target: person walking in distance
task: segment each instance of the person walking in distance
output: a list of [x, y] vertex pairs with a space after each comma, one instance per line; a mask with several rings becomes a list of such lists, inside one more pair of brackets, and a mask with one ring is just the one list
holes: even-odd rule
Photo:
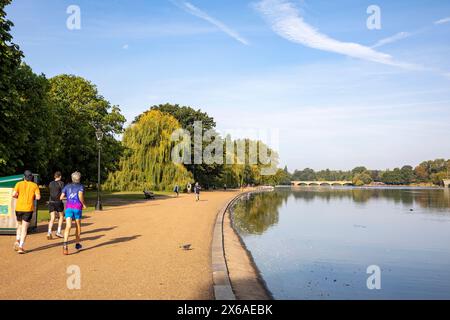
[[56, 234], [57, 238], [63, 238], [61, 232], [64, 216], [64, 205], [61, 199], [60, 201], [62, 191], [64, 187], [64, 183], [61, 180], [62, 176], [61, 172], [57, 171], [54, 175], [54, 179], [49, 185], [50, 197], [49, 202], [50, 222], [49, 222], [47, 238], [48, 240], [52, 240], [52, 232], [54, 223], [56, 218], [58, 218], [58, 226]]
[[177, 197], [179, 197], [179, 187], [177, 184], [174, 188], [174, 192], [175, 192]]
[[196, 201], [199, 201], [200, 199], [200, 194], [201, 188], [198, 182], [197, 182], [194, 187], [194, 192], [196, 197]]
[[28, 228], [32, 219], [35, 209], [34, 200], [40, 200], [41, 197], [39, 188], [37, 184], [33, 182], [33, 175], [31, 171], [27, 170], [24, 174], [24, 181], [18, 182], [15, 187], [12, 195], [16, 200], [16, 209], [15, 207], [17, 222], [16, 241], [13, 248], [20, 254], [25, 254], [26, 252], [24, 246], [27, 235]]
[[72, 225], [72, 221], [75, 220], [76, 226], [76, 243], [75, 247], [77, 251], [82, 249], [81, 240], [81, 226], [82, 210], [86, 208], [84, 196], [84, 186], [80, 183], [81, 179], [81, 175], [79, 172], [75, 172], [71, 175], [72, 183], [64, 187], [60, 199], [62, 200], [67, 199], [67, 205], [65, 214], [66, 222], [66, 226], [64, 235], [63, 252], [64, 255], [68, 255], [68, 240], [70, 233]]

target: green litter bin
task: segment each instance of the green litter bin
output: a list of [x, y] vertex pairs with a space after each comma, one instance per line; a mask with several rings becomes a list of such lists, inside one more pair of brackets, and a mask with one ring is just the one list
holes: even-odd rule
[[[15, 185], [19, 182], [23, 180], [23, 175], [15, 175], [17, 176], [1, 177], [0, 180], [0, 234], [12, 235], [16, 233], [16, 228], [17, 222], [15, 212], [15, 205], [16, 199], [12, 199], [12, 195]], [[37, 225], [37, 201], [35, 201], [35, 210], [32, 221], [30, 223], [30, 231], [36, 229]], [[34, 174], [34, 182], [38, 182], [39, 176]]]

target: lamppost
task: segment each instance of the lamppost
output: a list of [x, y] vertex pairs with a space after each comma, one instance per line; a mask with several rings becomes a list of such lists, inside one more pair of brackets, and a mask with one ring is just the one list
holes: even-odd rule
[[97, 199], [96, 208], [95, 206], [96, 211], [101, 211], [103, 210], [101, 200], [100, 194], [101, 176], [101, 142], [103, 138], [103, 132], [100, 127], [101, 126], [97, 126], [96, 129], [96, 136], [98, 143], [98, 172], [97, 193]]

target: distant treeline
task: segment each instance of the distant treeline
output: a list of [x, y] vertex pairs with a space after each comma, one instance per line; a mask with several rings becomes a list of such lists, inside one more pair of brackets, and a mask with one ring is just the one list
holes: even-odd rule
[[389, 185], [431, 184], [442, 185], [444, 179], [450, 179], [450, 160], [440, 159], [425, 161], [415, 167], [408, 165], [390, 170], [370, 170], [363, 166], [357, 167], [350, 171], [325, 170], [317, 171], [307, 168], [303, 170], [296, 170], [291, 176], [292, 181], [351, 181], [358, 186], [374, 183], [383, 183]]

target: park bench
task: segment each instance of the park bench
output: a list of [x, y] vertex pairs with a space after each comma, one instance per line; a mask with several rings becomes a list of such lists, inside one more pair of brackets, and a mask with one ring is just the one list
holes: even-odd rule
[[149, 200], [151, 199], [155, 199], [155, 194], [149, 191], [144, 190], [143, 192], [144, 194], [145, 199]]

